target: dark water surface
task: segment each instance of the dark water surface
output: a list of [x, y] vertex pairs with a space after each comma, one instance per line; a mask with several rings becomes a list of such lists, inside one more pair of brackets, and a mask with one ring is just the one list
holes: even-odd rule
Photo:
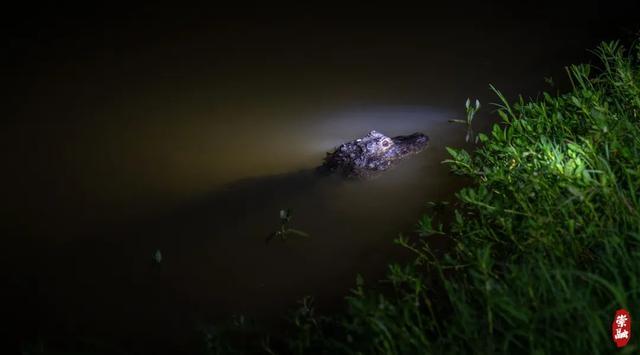
[[[7, 120], [2, 135], [6, 218], [1, 271], [8, 297], [5, 324], [14, 341], [73, 336], [107, 341], [127, 349], [137, 344], [180, 344], [201, 323], [213, 323], [239, 314], [265, 321], [277, 319], [305, 295], [315, 295], [318, 305], [330, 311], [338, 306], [359, 272], [372, 281], [384, 275], [387, 262], [407, 257], [392, 241], [401, 232], [411, 232], [427, 201], [448, 199], [463, 184], [439, 162], [447, 157], [444, 146], [463, 146], [465, 130], [446, 121], [464, 116], [464, 99], [478, 97], [484, 105], [478, 120], [479, 128], [493, 120], [488, 102], [497, 100], [487, 89], [490, 82], [507, 94], [535, 95], [542, 90], [556, 91], [542, 80], [552, 75], [562, 86], [563, 65], [589, 58], [584, 49], [595, 46], [594, 17], [568, 24], [557, 19], [493, 19], [489, 17], [472, 22], [457, 20], [352, 23], [345, 21], [242, 22], [230, 21], [178, 23], [165, 27], [142, 21], [80, 27], [64, 26], [27, 34], [37, 45], [9, 41], [9, 47], [18, 54], [9, 73]], [[325, 151], [374, 129], [391, 136], [423, 131], [432, 141], [427, 149], [372, 181], [356, 182], [314, 176], [310, 170], [321, 163]], [[311, 234], [311, 238], [266, 244], [263, 239], [278, 226], [278, 210], [293, 208], [293, 226]], [[162, 250], [163, 262], [155, 266], [150, 258], [156, 249]]]

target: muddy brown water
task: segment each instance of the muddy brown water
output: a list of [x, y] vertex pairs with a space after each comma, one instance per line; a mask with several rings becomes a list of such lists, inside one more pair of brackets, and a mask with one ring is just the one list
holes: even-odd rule
[[[409, 256], [391, 242], [401, 232], [411, 232], [427, 201], [449, 200], [462, 183], [440, 162], [447, 157], [445, 146], [463, 146], [465, 128], [448, 123], [447, 119], [462, 118], [464, 99], [478, 97], [484, 106], [477, 121], [479, 131], [494, 119], [487, 102], [495, 100], [487, 88], [491, 82], [511, 97], [516, 93], [532, 95], [546, 88], [543, 76], [562, 76], [562, 66], [587, 57], [584, 49], [593, 46], [586, 24], [543, 26], [538, 23], [486, 26], [438, 22], [438, 32], [415, 23], [401, 27], [377, 24], [364, 28], [345, 24], [333, 29], [298, 24], [298, 31], [277, 24], [260, 31], [233, 24], [162, 33], [140, 30], [136, 36], [106, 35], [99, 41], [80, 35], [62, 36], [27, 50], [12, 74], [16, 84], [3, 134], [5, 218], [2, 274], [8, 297], [5, 325], [16, 342], [69, 337], [97, 339], [126, 348], [139, 344], [180, 344], [200, 324], [218, 323], [236, 315], [267, 321], [279, 318], [304, 295], [314, 295], [319, 308], [337, 309], [359, 273], [372, 282], [384, 275], [388, 262], [405, 260]], [[344, 181], [335, 177], [319, 178], [312, 173], [327, 151], [374, 129], [391, 136], [422, 131], [430, 137], [430, 147], [370, 181]], [[265, 244], [264, 238], [278, 227], [278, 210], [292, 208], [292, 226], [311, 234], [310, 238]], [[163, 259], [158, 266], [151, 261], [154, 251], [161, 250]]]

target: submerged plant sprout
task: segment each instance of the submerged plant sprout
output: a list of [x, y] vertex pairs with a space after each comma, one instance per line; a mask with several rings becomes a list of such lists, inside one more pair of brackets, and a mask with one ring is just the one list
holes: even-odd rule
[[163, 258], [161, 251], [158, 248], [153, 254], [152, 258], [155, 263], [159, 264], [162, 262]]
[[280, 225], [279, 229], [271, 233], [266, 239], [266, 243], [268, 243], [274, 239], [279, 239], [284, 241], [293, 236], [305, 237], [309, 237], [309, 234], [299, 230], [289, 227], [291, 221], [292, 215], [290, 209], [284, 209], [279, 212], [280, 221]]

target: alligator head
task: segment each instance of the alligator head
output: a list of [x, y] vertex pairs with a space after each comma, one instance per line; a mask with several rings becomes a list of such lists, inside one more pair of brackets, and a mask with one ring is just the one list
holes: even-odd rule
[[386, 170], [396, 161], [405, 157], [411, 154], [420, 152], [427, 146], [429, 138], [425, 135], [421, 133], [415, 133], [411, 135], [391, 138], [372, 130], [369, 134], [362, 138], [342, 144], [332, 152], [327, 153], [323, 164], [318, 170], [323, 173], [330, 173], [337, 172], [347, 177], [355, 177], [357, 178], [368, 177], [378, 172]]

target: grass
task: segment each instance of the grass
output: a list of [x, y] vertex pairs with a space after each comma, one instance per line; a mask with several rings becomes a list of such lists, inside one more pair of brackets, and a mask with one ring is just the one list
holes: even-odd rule
[[[407, 265], [390, 265], [386, 282], [389, 287], [383, 292], [377, 285], [367, 286], [360, 278], [352, 293], [347, 297], [348, 311], [340, 316], [320, 317], [307, 310], [308, 319], [298, 317], [281, 345], [286, 352], [300, 353], [357, 354], [490, 353], [601, 353], [616, 350], [611, 338], [611, 325], [616, 309], [627, 308], [635, 321], [640, 317], [640, 45], [627, 51], [615, 42], [602, 44], [595, 52], [600, 61], [598, 65], [575, 65], [567, 68], [573, 89], [561, 95], [542, 94], [541, 98], [510, 103], [494, 88], [498, 98], [497, 113], [502, 120], [487, 134], [478, 134], [480, 144], [474, 152], [449, 148], [451, 159], [446, 161], [454, 173], [470, 177], [474, 184], [459, 191], [449, 219], [441, 213], [432, 213], [419, 220], [417, 236], [397, 238], [396, 242], [414, 252], [415, 260]], [[453, 247], [444, 255], [435, 252], [428, 241], [444, 233]], [[623, 353], [638, 352], [638, 337], [634, 334]]]

